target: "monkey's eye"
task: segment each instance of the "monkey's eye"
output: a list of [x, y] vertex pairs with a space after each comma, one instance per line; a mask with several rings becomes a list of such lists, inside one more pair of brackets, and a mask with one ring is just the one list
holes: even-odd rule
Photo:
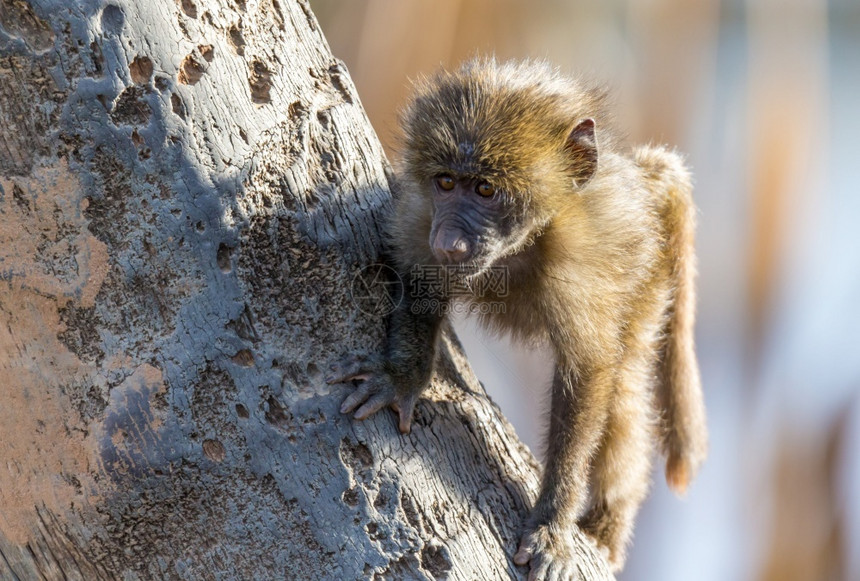
[[448, 176], [440, 176], [436, 178], [436, 183], [439, 188], [444, 191], [450, 191], [454, 189], [455, 185], [455, 181], [452, 177]]
[[490, 184], [486, 182], [481, 182], [477, 184], [475, 191], [478, 194], [483, 197], [489, 197], [493, 196], [495, 192], [495, 188]]

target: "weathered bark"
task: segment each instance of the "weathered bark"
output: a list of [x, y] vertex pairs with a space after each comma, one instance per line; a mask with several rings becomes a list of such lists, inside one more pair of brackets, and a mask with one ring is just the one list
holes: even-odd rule
[[[379, 229], [391, 199], [385, 159], [343, 66], [332, 57], [306, 3], [283, 0], [109, 0], [0, 0], [0, 579], [518, 579], [525, 572], [511, 564], [521, 521], [536, 493], [538, 466], [472, 376], [454, 339], [447, 340], [434, 387], [418, 406], [414, 432], [402, 437], [387, 413], [357, 424], [337, 412], [347, 388], [325, 386], [322, 370], [341, 354], [380, 349], [385, 322], [358, 309], [349, 290], [356, 271], [378, 259]], [[581, 544], [583, 570], [593, 579], [608, 578], [602, 558], [584, 540]]]

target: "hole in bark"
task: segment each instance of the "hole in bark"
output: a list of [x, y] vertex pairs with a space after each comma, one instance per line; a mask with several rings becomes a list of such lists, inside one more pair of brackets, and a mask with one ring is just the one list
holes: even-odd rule
[[216, 256], [216, 261], [221, 272], [226, 274], [232, 272], [232, 267], [231, 258], [233, 249], [222, 242], [219, 246]]
[[198, 221], [195, 225], [195, 229], [199, 232], [205, 232], [206, 228], [206, 224], [202, 221]]
[[144, 139], [139, 133], [136, 128], [132, 133], [131, 137], [133, 142], [138, 149], [138, 155], [139, 159], [144, 160], [148, 159], [151, 155], [151, 150], [147, 147]]
[[230, 27], [228, 34], [230, 43], [237, 55], [242, 56], [244, 55], [244, 51], [245, 41], [241, 29], [234, 25]]
[[249, 411], [244, 405], [240, 404], [236, 404], [235, 408], [238, 417], [244, 419], [249, 418]]
[[178, 76], [178, 81], [183, 84], [194, 85], [200, 80], [205, 72], [204, 67], [192, 57], [194, 56], [189, 54], [183, 60], [180, 66], [180, 70]]
[[201, 55], [207, 62], [211, 62], [214, 58], [214, 49], [212, 45], [199, 45], [198, 49]]
[[16, 205], [26, 213], [28, 213], [31, 209], [29, 200], [27, 196], [19, 184], [13, 182], [12, 191], [13, 200], [15, 201]]
[[90, 43], [90, 50], [92, 61], [92, 71], [95, 76], [102, 76], [104, 59], [102, 52], [98, 43], [94, 41]]
[[173, 112], [178, 116], [184, 120], [185, 118], [185, 113], [182, 101], [178, 94], [174, 93], [171, 96], [171, 104]]
[[434, 578], [439, 579], [446, 578], [452, 567], [451, 560], [447, 550], [444, 546], [429, 544], [422, 549], [420, 558], [422, 568], [431, 574]]
[[277, 0], [272, 0], [272, 5], [275, 11], [276, 19], [278, 23], [281, 30], [285, 30], [284, 21], [284, 17], [280, 5]]
[[144, 125], [148, 122], [151, 114], [151, 109], [145, 98], [145, 93], [146, 89], [138, 86], [132, 86], [125, 89], [116, 100], [110, 115], [112, 120], [115, 124]]
[[405, 491], [402, 491], [400, 497], [400, 506], [403, 511], [407, 521], [414, 529], [421, 530], [421, 524], [418, 511], [413, 501], [406, 495]]
[[[276, 400], [274, 396], [270, 396], [266, 402], [268, 408], [264, 415], [266, 421], [278, 428], [285, 431], [290, 430], [293, 423], [293, 419], [289, 411]], [[294, 441], [294, 436], [291, 440]]]
[[390, 500], [389, 494], [385, 489], [381, 488], [379, 492], [373, 502], [374, 507], [379, 511], [382, 511], [388, 504]]
[[375, 540], [379, 538], [378, 532], [379, 532], [377, 523], [371, 522], [364, 526], [366, 530], [370, 539]]
[[341, 442], [341, 455], [343, 462], [356, 471], [369, 468], [373, 466], [373, 455], [369, 448], [364, 444], [360, 442], [352, 442], [347, 438], [343, 438]]
[[340, 94], [346, 103], [353, 104], [353, 99], [349, 85], [347, 82], [344, 74], [345, 70], [339, 60], [329, 67], [328, 71], [331, 84]]
[[153, 64], [151, 59], [145, 56], [138, 56], [130, 63], [129, 67], [130, 75], [134, 83], [139, 84], [147, 84], [151, 79], [153, 72]]
[[288, 115], [294, 122], [298, 122], [307, 116], [308, 110], [301, 101], [295, 101], [288, 106]]
[[254, 357], [252, 353], [249, 349], [242, 349], [235, 354], [231, 359], [235, 364], [245, 367], [251, 367], [254, 363]]
[[196, 19], [198, 14], [197, 8], [195, 4], [190, 0], [181, 0], [181, 9], [188, 17]]
[[357, 488], [350, 488], [342, 493], [342, 500], [347, 506], [354, 507], [359, 504], [359, 492]]
[[319, 110], [316, 115], [318, 121], [323, 128], [328, 128], [330, 121], [330, 113], [326, 110]]
[[271, 74], [265, 64], [259, 60], [255, 60], [251, 66], [251, 74], [249, 79], [249, 83], [251, 91], [252, 101], [259, 104], [270, 103]]
[[104, 8], [101, 18], [101, 24], [103, 31], [109, 34], [119, 34], [123, 28], [125, 16], [123, 11], [118, 5], [110, 4]]
[[203, 452], [206, 457], [216, 462], [222, 462], [226, 456], [226, 451], [222, 443], [217, 440], [208, 439], [203, 442]]

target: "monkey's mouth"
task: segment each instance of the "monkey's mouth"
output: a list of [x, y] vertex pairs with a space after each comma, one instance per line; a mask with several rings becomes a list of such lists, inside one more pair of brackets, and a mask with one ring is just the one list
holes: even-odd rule
[[470, 262], [447, 264], [445, 266], [447, 272], [456, 276], [466, 277], [466, 278], [474, 276], [482, 270], [482, 266], [477, 262], [469, 261]]
[[454, 276], [466, 282], [470, 282], [480, 277], [493, 268], [493, 261], [489, 260], [485, 257], [476, 257], [466, 262], [444, 265], [450, 276]]

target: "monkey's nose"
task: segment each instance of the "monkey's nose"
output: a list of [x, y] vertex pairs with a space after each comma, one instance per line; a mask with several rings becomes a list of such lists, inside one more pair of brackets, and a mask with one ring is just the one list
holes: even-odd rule
[[458, 263], [463, 261], [468, 257], [469, 251], [469, 245], [463, 238], [458, 235], [443, 230], [438, 232], [435, 238], [432, 250], [437, 259], [449, 263]]

